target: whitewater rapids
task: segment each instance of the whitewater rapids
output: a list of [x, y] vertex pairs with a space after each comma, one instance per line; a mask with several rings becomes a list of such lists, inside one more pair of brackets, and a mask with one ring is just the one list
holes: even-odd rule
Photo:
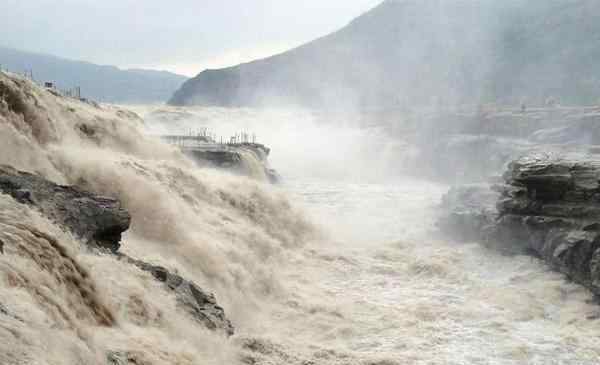
[[[450, 242], [436, 233], [435, 222], [441, 198], [449, 186], [407, 178], [395, 168], [410, 151], [405, 144], [390, 140], [380, 131], [359, 129], [329, 120], [323, 125], [319, 117], [303, 111], [263, 111], [210, 109], [187, 109], [191, 116], [170, 126], [184, 130], [198, 123], [223, 134], [242, 129], [257, 131], [274, 150], [272, 163], [282, 173], [285, 182], [281, 188], [326, 237], [309, 242], [277, 271], [289, 294], [258, 321], [245, 328], [244, 335], [254, 338], [261, 332], [260, 348], [265, 354], [264, 363], [301, 363], [309, 360], [317, 364], [367, 363], [372, 364], [565, 364], [589, 365], [600, 363], [600, 309], [588, 291], [549, 269], [543, 262], [526, 256], [508, 257], [487, 249], [474, 242]], [[165, 125], [150, 124], [157, 129]]]
[[387, 140], [381, 133], [332, 124], [321, 126], [308, 112], [195, 109], [181, 127], [208, 125], [220, 134], [252, 128], [273, 151], [271, 163], [282, 175], [284, 183], [278, 187], [209, 169], [199, 169], [174, 148], [145, 133], [179, 125], [155, 124], [148, 116], [144, 122], [126, 111], [106, 106], [101, 108], [54, 96], [19, 78], [0, 75], [2, 100], [0, 104], [0, 163], [40, 174], [58, 183], [76, 184], [98, 194], [117, 197], [132, 214], [132, 226], [123, 239], [122, 250], [130, 256], [164, 266], [212, 292], [237, 330], [231, 339], [199, 326], [177, 307], [174, 299], [148, 274], [111, 257], [87, 251], [75, 236], [7, 196], [0, 195], [0, 239], [4, 251], [0, 256], [0, 364], [144, 364], [522, 364], [597, 364], [600, 357], [600, 309], [586, 290], [569, 282], [533, 258], [502, 256], [475, 243], [449, 242], [434, 234], [436, 210], [446, 186], [405, 178], [393, 167], [402, 162], [397, 150], [407, 151], [402, 143]]
[[295, 346], [316, 344], [380, 364], [598, 364], [600, 357], [598, 332], [600, 311], [589, 292], [575, 284], [568, 283], [562, 275], [550, 271], [543, 262], [525, 256], [513, 257], [502, 256], [475, 243], [447, 242], [432, 234], [437, 206], [446, 187], [420, 181], [405, 179], [392, 184], [336, 183], [317, 181], [292, 183], [289, 187], [306, 205], [309, 216], [327, 226], [332, 236], [326, 245], [309, 246], [303, 258], [287, 273], [295, 294], [290, 305], [303, 308], [278, 314], [287, 320], [276, 323], [274, 338], [293, 339]]

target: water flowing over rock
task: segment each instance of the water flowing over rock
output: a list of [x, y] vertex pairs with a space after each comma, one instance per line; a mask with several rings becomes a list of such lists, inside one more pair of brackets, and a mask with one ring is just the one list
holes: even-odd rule
[[275, 170], [270, 168], [267, 158], [271, 150], [262, 144], [250, 143], [245, 143], [231, 146], [229, 145], [223, 145], [211, 146], [207, 149], [200, 146], [193, 148], [182, 148], [183, 152], [201, 166], [210, 166], [222, 169], [243, 175], [252, 177], [262, 181], [268, 181], [272, 183], [277, 183], [281, 179]]
[[[117, 200], [95, 196], [74, 187], [59, 186], [35, 175], [19, 171], [7, 166], [0, 166], [0, 191], [13, 197], [17, 202], [38, 208], [42, 213], [60, 225], [66, 227], [93, 247], [107, 248], [115, 254], [120, 246], [121, 233], [128, 229], [131, 219], [129, 213], [121, 207]], [[180, 305], [203, 325], [212, 330], [221, 330], [228, 335], [233, 335], [234, 329], [230, 322], [225, 316], [223, 309], [217, 305], [214, 295], [207, 293], [195, 284], [169, 271], [163, 267], [151, 265], [119, 253], [118, 257], [151, 274], [157, 280], [164, 283], [168, 289], [175, 292]], [[51, 237], [37, 230], [27, 229], [35, 236], [48, 242], [64, 256], [60, 245]], [[84, 270], [73, 262], [71, 266], [78, 268], [75, 272]], [[44, 266], [57, 264], [50, 259]], [[91, 298], [91, 294], [82, 294], [82, 297]], [[113, 319], [105, 319], [105, 323], [112, 323]], [[0, 239], [0, 253], [4, 243]]]
[[207, 293], [194, 283], [170, 272], [164, 267], [149, 264], [142, 261], [133, 259], [123, 254], [118, 254], [121, 259], [136, 266], [142, 270], [150, 273], [157, 280], [165, 284], [167, 288], [175, 293], [179, 304], [195, 319], [209, 329], [222, 331], [229, 336], [234, 335], [234, 328], [231, 323], [226, 317], [223, 308], [218, 305], [213, 294]]
[[[93, 324], [104, 326], [113, 326], [116, 322], [114, 315], [99, 296], [96, 290], [96, 286], [88, 271], [74, 257], [55, 237], [26, 224], [10, 224], [0, 220], [0, 237], [11, 244], [11, 253], [31, 262], [48, 274], [48, 281], [42, 285], [32, 285], [33, 280], [27, 273], [14, 271], [9, 277], [14, 286], [21, 286], [27, 289], [46, 309], [58, 322], [68, 327], [77, 328], [77, 322], [83, 320]], [[64, 286], [67, 296], [63, 302], [54, 299], [51, 292], [45, 286], [56, 289]], [[72, 315], [66, 306], [76, 313]]]
[[0, 363], [103, 364], [109, 363], [162, 364], [234, 363], [240, 347], [228, 339], [234, 332], [233, 323], [246, 323], [259, 313], [264, 303], [283, 292], [283, 287], [274, 273], [286, 251], [299, 247], [316, 233], [314, 228], [284, 196], [253, 180], [198, 167], [177, 148], [147, 134], [142, 121], [137, 115], [114, 106], [87, 103], [49, 91], [18, 75], [0, 71]]
[[109, 249], [115, 253], [120, 246], [121, 234], [129, 228], [131, 218], [128, 212], [122, 208], [117, 200], [105, 197], [98, 197], [74, 187], [60, 186], [33, 174], [18, 171], [8, 166], [0, 166], [0, 192], [10, 195], [20, 203], [34, 206], [50, 219], [67, 228], [87, 243]]

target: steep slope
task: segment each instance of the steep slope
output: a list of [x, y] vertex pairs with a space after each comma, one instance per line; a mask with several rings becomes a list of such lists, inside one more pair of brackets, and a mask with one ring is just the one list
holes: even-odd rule
[[524, 98], [533, 103], [543, 103], [549, 96], [571, 103], [594, 103], [600, 93], [600, 81], [593, 75], [596, 67], [592, 61], [600, 51], [600, 26], [594, 21], [600, 10], [592, 0], [560, 0], [551, 2], [491, 1], [388, 0], [337, 32], [280, 55], [220, 70], [206, 70], [184, 84], [169, 101], [174, 105], [218, 105], [222, 106], [285, 103], [322, 107], [348, 106], [373, 107], [440, 103], [517, 102]]
[[[275, 273], [288, 251], [301, 247], [316, 231], [282, 194], [252, 180], [198, 167], [175, 148], [145, 134], [142, 120], [134, 113], [108, 105], [99, 105], [57, 95], [17, 75], [0, 71], [0, 364], [234, 364], [246, 349], [228, 339], [234, 329], [257, 318], [264, 305], [287, 290]], [[100, 254], [91, 248], [97, 245], [111, 249]]]
[[149, 103], [166, 101], [170, 96], [187, 78], [183, 76], [163, 71], [143, 70], [137, 69], [123, 70], [113, 66], [105, 66], [84, 62], [68, 60], [48, 55], [38, 54], [0, 47], [0, 67], [13, 72], [21, 72], [32, 70], [34, 79], [43, 82], [54, 82], [59, 89], [68, 89], [79, 86], [83, 97], [99, 101], [117, 103]]

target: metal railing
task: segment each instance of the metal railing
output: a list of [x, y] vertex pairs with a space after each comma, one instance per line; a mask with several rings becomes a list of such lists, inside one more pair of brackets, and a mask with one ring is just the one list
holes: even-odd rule
[[34, 69], [26, 69], [21, 72], [12, 70], [6, 68], [0, 63], [0, 72], [9, 73], [22, 77], [34, 83], [43, 88], [52, 90], [56, 92], [65, 97], [67, 97], [82, 101], [87, 101], [87, 99], [82, 97], [81, 88], [80, 86], [76, 86], [69, 88], [61, 89], [57, 88], [55, 83], [52, 81], [40, 81], [34, 78]]
[[222, 148], [228, 146], [233, 146], [237, 147], [242, 146], [259, 146], [260, 144], [256, 142], [257, 140], [256, 135], [245, 132], [239, 132], [228, 138], [219, 137], [216, 133], [211, 133], [207, 128], [203, 128], [200, 132], [189, 131], [188, 134], [182, 135], [167, 135], [159, 136], [162, 140], [170, 144], [180, 146], [178, 147], [192, 148], [196, 147], [209, 148], [212, 146]]

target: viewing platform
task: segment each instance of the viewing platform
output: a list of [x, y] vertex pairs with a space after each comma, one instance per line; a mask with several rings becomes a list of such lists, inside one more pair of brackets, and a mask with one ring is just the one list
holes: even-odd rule
[[270, 153], [270, 149], [263, 144], [246, 141], [246, 138], [233, 137], [226, 143], [217, 142], [215, 137], [205, 133], [194, 135], [166, 135], [159, 137], [164, 141], [172, 145], [179, 147], [183, 153], [189, 157], [200, 166], [205, 167], [209, 166], [227, 170], [249, 176], [254, 177], [264, 178], [273, 183], [277, 182], [280, 179], [276, 171], [270, 168], [268, 162], [268, 157]]

